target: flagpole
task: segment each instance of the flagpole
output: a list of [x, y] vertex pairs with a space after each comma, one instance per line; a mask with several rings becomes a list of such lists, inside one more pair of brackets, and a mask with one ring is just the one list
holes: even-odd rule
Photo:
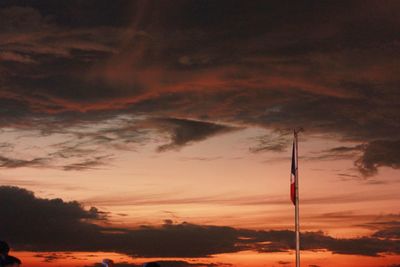
[[295, 186], [295, 223], [296, 243], [296, 267], [300, 267], [300, 232], [299, 211], [299, 185], [298, 180], [299, 182], [298, 165], [298, 134], [301, 130], [300, 128], [298, 131], [294, 130], [295, 144], [295, 155], [296, 165]]

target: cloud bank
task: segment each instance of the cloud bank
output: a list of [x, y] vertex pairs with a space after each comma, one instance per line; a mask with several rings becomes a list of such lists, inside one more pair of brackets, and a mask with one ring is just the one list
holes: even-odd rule
[[[115, 252], [137, 257], [184, 257], [188, 258], [207, 257], [216, 254], [237, 252], [251, 250], [261, 253], [286, 252], [294, 249], [294, 232], [289, 230], [273, 231], [260, 231], [219, 226], [190, 224], [186, 222], [175, 224], [168, 220], [160, 227], [144, 225], [133, 229], [106, 226], [107, 218], [106, 214], [93, 207], [86, 211], [79, 202], [65, 202], [60, 199], [46, 199], [38, 198], [31, 192], [21, 188], [2, 186], [0, 190], [0, 211], [3, 218], [0, 222], [0, 238], [7, 240], [16, 250], [37, 251], [106, 251]], [[307, 250], [325, 250], [340, 254], [372, 256], [378, 256], [384, 254], [400, 254], [397, 224], [383, 225], [372, 236], [346, 239], [335, 238], [327, 235], [322, 232], [302, 232], [302, 249]]]

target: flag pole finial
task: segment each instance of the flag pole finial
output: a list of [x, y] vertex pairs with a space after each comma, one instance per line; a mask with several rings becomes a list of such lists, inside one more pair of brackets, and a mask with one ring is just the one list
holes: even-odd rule
[[294, 134], [296, 135], [301, 132], [305, 131], [303, 127], [298, 127], [300, 128], [294, 128]]

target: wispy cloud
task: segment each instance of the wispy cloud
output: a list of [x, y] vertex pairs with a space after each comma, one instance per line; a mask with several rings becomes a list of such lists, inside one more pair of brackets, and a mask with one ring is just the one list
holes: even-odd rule
[[[104, 195], [87, 199], [85, 201], [99, 205], [110, 205], [108, 206], [119, 205], [185, 205], [189, 204], [193, 205], [200, 204], [198, 205], [208, 204], [213, 205], [254, 206], [277, 205], [287, 205], [289, 200], [285, 197], [277, 196], [253, 195], [231, 196], [231, 194], [213, 195], [204, 195], [196, 197], [190, 197], [183, 195], [180, 198], [176, 192], [170, 193], [165, 192], [161, 194], [154, 193], [146, 196], [139, 194], [129, 194], [129, 196], [113, 195]], [[397, 195], [393, 193], [376, 194], [372, 197], [364, 192], [353, 193], [348, 193], [328, 195], [309, 197], [302, 198], [302, 205], [328, 204], [329, 205], [342, 203], [346, 204], [355, 203], [362, 203], [364, 202], [392, 200], [397, 199]]]
[[1, 156], [0, 157], [0, 167], [5, 168], [11, 168], [30, 167], [38, 167], [42, 168], [48, 166], [49, 159], [47, 158], [36, 158], [27, 160], [23, 159], [9, 158]]
[[[40, 129], [33, 131], [29, 129], [13, 131], [13, 136], [18, 136], [8, 143], [2, 143], [0, 147], [4, 152], [4, 156], [0, 157], [0, 167], [7, 168], [31, 167], [38, 168], [52, 168], [66, 170], [86, 170], [103, 167], [107, 168], [117, 151], [139, 151], [144, 145], [152, 143], [164, 143], [158, 146], [157, 151], [162, 152], [173, 149], [178, 150], [188, 145], [205, 140], [214, 136], [232, 132], [242, 128], [233, 126], [197, 120], [170, 118], [155, 118], [137, 117], [129, 115], [120, 115], [101, 122], [89, 121], [69, 122], [67, 118], [61, 127], [53, 127], [51, 120], [41, 125]], [[54, 141], [45, 146], [33, 148], [30, 142], [37, 138], [46, 138], [52, 135], [58, 137]], [[24, 150], [30, 150], [29, 155], [24, 155]], [[17, 151], [20, 158], [12, 157]], [[159, 140], [158, 135], [164, 135], [163, 139]], [[205, 160], [198, 157], [197, 160]], [[32, 155], [37, 157], [32, 159]]]
[[92, 169], [98, 169], [96, 168], [107, 166], [109, 160], [113, 158], [110, 156], [98, 156], [91, 159], [87, 159], [81, 162], [71, 164], [63, 166], [63, 170], [70, 171], [78, 171]]
[[251, 147], [250, 146], [250, 151], [254, 153], [262, 152], [266, 151], [281, 152], [285, 151], [290, 145], [291, 142], [290, 131], [284, 131], [280, 130], [275, 132], [271, 134], [260, 136], [253, 139], [256, 143], [256, 145]]

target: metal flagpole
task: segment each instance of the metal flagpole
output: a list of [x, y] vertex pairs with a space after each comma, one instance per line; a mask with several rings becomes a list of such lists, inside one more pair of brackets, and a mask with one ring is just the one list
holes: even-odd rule
[[300, 232], [299, 211], [299, 187], [298, 180], [299, 182], [298, 167], [298, 133], [303, 129], [299, 129], [298, 131], [294, 130], [295, 144], [296, 153], [295, 154], [296, 171], [295, 180], [295, 223], [296, 243], [296, 267], [300, 267]]

